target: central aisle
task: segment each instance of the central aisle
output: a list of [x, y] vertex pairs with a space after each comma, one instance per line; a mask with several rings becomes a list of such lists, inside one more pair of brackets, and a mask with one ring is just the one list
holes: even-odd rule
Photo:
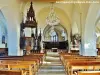
[[40, 68], [37, 74], [38, 75], [66, 75], [65, 72], [64, 68], [60, 60], [59, 53], [57, 52], [47, 52], [47, 54], [43, 64]]

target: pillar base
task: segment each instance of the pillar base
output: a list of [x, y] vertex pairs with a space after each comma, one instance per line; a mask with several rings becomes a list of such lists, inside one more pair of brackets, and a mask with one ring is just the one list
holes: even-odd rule
[[97, 49], [93, 50], [84, 50], [82, 54], [84, 56], [97, 56]]

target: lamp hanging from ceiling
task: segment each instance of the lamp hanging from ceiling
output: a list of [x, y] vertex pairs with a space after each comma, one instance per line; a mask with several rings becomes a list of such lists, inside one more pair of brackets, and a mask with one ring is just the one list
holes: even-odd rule
[[59, 18], [57, 17], [55, 12], [54, 9], [53, 3], [54, 4], [53, 2], [50, 9], [50, 12], [46, 19], [47, 26], [48, 25], [52, 25], [50, 26], [58, 25], [60, 22]]

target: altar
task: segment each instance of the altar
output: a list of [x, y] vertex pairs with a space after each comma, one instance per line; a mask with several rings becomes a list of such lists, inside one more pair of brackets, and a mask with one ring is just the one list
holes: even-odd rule
[[46, 49], [50, 49], [54, 48], [61, 49], [68, 49], [68, 41], [59, 41], [55, 42], [51, 41], [43, 41], [43, 48]]

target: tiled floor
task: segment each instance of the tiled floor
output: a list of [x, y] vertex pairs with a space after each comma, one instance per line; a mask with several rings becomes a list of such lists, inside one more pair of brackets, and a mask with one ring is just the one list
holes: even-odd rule
[[47, 55], [45, 61], [44, 59], [44, 63], [39, 70], [37, 74], [38, 75], [66, 75], [64, 69], [63, 65], [62, 65], [60, 60], [59, 57], [59, 53], [49, 52], [47, 52]]

